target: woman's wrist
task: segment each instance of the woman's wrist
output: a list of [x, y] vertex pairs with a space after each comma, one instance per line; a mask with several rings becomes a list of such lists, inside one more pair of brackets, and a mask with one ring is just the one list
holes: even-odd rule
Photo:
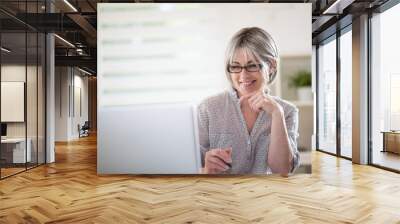
[[278, 117], [280, 118], [283, 117], [284, 114], [283, 109], [283, 108], [279, 106], [278, 106], [272, 111], [271, 115], [273, 118]]
[[261, 108], [259, 108], [263, 110], [272, 116], [279, 116], [283, 115], [283, 110], [282, 106], [271, 97], [267, 96], [264, 96], [265, 98]]
[[263, 108], [264, 111], [268, 112], [274, 117], [278, 116], [282, 116], [283, 114], [283, 109], [280, 105], [276, 103], [275, 105], [274, 105], [272, 110], [266, 107], [271, 106], [269, 105], [265, 105]]

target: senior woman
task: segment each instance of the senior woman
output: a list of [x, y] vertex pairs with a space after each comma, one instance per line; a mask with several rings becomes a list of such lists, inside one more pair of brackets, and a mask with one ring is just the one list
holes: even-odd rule
[[273, 39], [265, 30], [255, 27], [241, 29], [233, 36], [228, 46], [226, 54], [226, 75], [231, 85], [232, 89], [210, 97], [201, 102], [198, 108], [200, 145], [202, 158], [202, 173], [209, 174], [229, 173], [234, 174], [265, 174], [278, 173], [285, 176], [294, 171], [299, 166], [299, 154], [297, 148], [298, 126], [298, 109], [292, 104], [268, 93], [268, 87], [276, 77], [278, 53]]

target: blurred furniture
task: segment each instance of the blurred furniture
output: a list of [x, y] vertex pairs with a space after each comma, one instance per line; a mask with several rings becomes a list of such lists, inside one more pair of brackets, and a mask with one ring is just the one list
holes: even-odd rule
[[2, 158], [1, 159], [7, 164], [24, 164], [27, 162], [31, 162], [31, 146], [32, 142], [30, 138], [26, 138], [28, 143], [25, 151], [25, 138], [7, 138], [1, 140], [1, 148], [2, 152], [1, 153]]
[[312, 138], [314, 125], [313, 118], [313, 102], [308, 102], [295, 101], [291, 102], [294, 103], [299, 110], [299, 124], [298, 128], [299, 136], [297, 140], [298, 150], [301, 151], [311, 151], [312, 145]]
[[89, 121], [85, 121], [84, 125], [80, 127], [80, 125], [78, 124], [79, 138], [82, 137], [86, 137], [90, 134], [88, 133], [90, 128]]
[[382, 152], [390, 152], [398, 154], [400, 154], [400, 131], [384, 131], [380, 132], [383, 134], [383, 148]]

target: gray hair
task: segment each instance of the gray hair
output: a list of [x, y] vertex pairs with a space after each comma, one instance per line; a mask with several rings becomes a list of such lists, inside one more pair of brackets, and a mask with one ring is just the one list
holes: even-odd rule
[[277, 47], [271, 35], [264, 30], [260, 28], [256, 27], [247, 27], [240, 30], [233, 36], [228, 45], [225, 58], [225, 64], [226, 68], [225, 70], [228, 80], [232, 85], [232, 80], [230, 74], [228, 70], [228, 66], [232, 63], [234, 56], [238, 49], [242, 49], [246, 51], [249, 55], [253, 55], [262, 65], [262, 70], [267, 84], [271, 84], [274, 80], [276, 76], [277, 72], [277, 68], [278, 52]]

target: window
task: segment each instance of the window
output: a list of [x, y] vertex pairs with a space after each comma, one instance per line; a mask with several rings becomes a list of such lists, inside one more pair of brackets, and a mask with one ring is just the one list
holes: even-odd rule
[[318, 125], [318, 149], [324, 151], [332, 153], [336, 153], [336, 41], [334, 35], [329, 42], [329, 39], [328, 42], [319, 46], [318, 51], [318, 91], [318, 117], [319, 121], [317, 125]]
[[351, 25], [346, 29], [345, 29], [340, 37], [340, 123], [340, 154], [345, 157], [352, 158], [352, 93], [352, 38]]
[[371, 19], [371, 30], [372, 50], [371, 58], [372, 62], [371, 81], [371, 97], [370, 101], [371, 107], [370, 115], [372, 124], [371, 125], [372, 150], [371, 159], [373, 164], [397, 170], [400, 170], [400, 102], [399, 98], [400, 94], [400, 64], [398, 60], [398, 55], [400, 51], [400, 43], [399, 45], [400, 34], [398, 31], [398, 21], [400, 21], [400, 4], [399, 4], [379, 14], [374, 15]]

